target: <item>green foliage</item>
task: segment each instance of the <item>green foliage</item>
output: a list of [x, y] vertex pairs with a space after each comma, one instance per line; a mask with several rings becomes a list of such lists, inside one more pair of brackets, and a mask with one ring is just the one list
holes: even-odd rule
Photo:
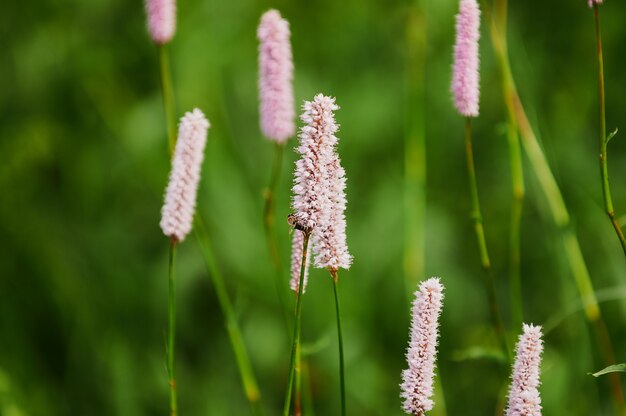
[[[0, 415], [164, 415], [168, 405], [165, 342], [167, 323], [167, 241], [158, 226], [169, 161], [156, 49], [146, 34], [143, 1], [105, 0], [1, 1], [0, 16], [0, 245]], [[341, 157], [348, 176], [348, 242], [355, 259], [353, 269], [340, 275], [348, 412], [355, 415], [400, 415], [399, 383], [408, 336], [410, 302], [414, 288], [405, 286], [403, 255], [406, 66], [405, 30], [408, 0], [323, 0], [302, 2], [234, 0], [180, 0], [177, 32], [170, 49], [178, 113], [199, 106], [212, 121], [198, 205], [202, 212], [257, 375], [266, 414], [278, 414], [284, 396], [291, 333], [279, 308], [263, 228], [263, 190], [269, 183], [273, 146], [261, 137], [258, 127], [256, 25], [263, 10], [276, 6], [291, 23], [296, 72], [295, 91], [298, 104], [320, 91], [337, 97]], [[563, 192], [596, 289], [618, 294], [601, 303], [618, 362], [624, 361], [626, 310], [624, 306], [625, 260], [603, 210], [597, 161], [597, 86], [593, 18], [585, 0], [557, 0], [546, 2], [510, 2], [509, 50], [517, 85]], [[452, 109], [449, 86], [456, 0], [426, 0], [427, 45], [424, 102], [427, 154], [425, 276], [440, 275], [447, 291], [442, 318], [438, 370], [449, 415], [491, 415], [503, 393], [509, 370], [494, 360], [458, 359], [457, 352], [496, 349], [471, 223], [463, 143], [463, 121]], [[603, 415], [611, 412], [608, 376], [595, 380], [585, 374], [603, 365], [582, 310], [576, 306], [579, 297], [541, 191], [524, 158], [527, 192], [522, 221], [522, 288], [526, 323], [555, 322], [546, 338], [541, 391], [546, 415]], [[180, 415], [249, 415], [214, 288], [196, 242], [190, 237], [177, 251], [177, 370]], [[511, 324], [508, 279], [508, 245], [510, 190], [507, 141], [501, 124], [506, 120], [498, 71], [487, 28], [482, 26], [481, 116], [473, 122], [477, 179], [498, 297], [511, 341], [520, 333]], [[303, 332], [312, 405], [317, 415], [339, 414], [336, 335], [331, 281], [326, 271], [312, 270], [303, 304]], [[608, 126], [624, 127], [626, 6], [618, 0], [608, 0], [602, 6]], [[289, 260], [289, 192], [294, 156], [292, 139], [288, 144], [276, 201], [277, 234], [284, 264]], [[611, 186], [617, 216], [626, 215], [626, 141], [617, 139], [609, 148]], [[285, 278], [285, 296], [292, 311], [294, 303]]]

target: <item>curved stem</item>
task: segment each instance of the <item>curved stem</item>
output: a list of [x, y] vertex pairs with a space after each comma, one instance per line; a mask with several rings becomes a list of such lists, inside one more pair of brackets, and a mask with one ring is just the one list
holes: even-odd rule
[[338, 292], [338, 273], [335, 269], [330, 271], [332, 277], [334, 294], [337, 326], [338, 337], [339, 359], [340, 381], [341, 407], [342, 410], [341, 415], [346, 416], [346, 404], [345, 381], [345, 373], [343, 341], [341, 322], [340, 308]]
[[170, 416], [176, 416], [177, 412], [177, 404], [176, 385], [174, 371], [175, 335], [175, 296], [174, 273], [175, 254], [176, 242], [175, 238], [170, 240], [168, 276], [169, 287], [168, 302], [168, 332], [167, 355], [167, 362], [168, 380], [170, 396]]
[[296, 301], [295, 320], [293, 340], [290, 362], [287, 388], [285, 396], [283, 415], [285, 416], [289, 416], [289, 412], [291, 403], [291, 399], [294, 383], [296, 364], [297, 353], [300, 347], [301, 323], [301, 313], [302, 295], [307, 258], [308, 245], [311, 232], [305, 231], [304, 236], [301, 267], [300, 272], [300, 276]]
[[604, 77], [602, 45], [600, 24], [599, 11], [599, 5], [594, 2], [595, 31], [597, 48], [598, 70], [599, 102], [599, 114], [600, 122], [599, 133], [600, 155], [599, 157], [604, 207], [605, 211], [616, 233], [621, 245], [623, 251], [626, 257], [626, 240], [617, 220], [615, 216], [610, 189], [608, 173], [608, 164], [606, 123], [605, 102], [605, 94]]
[[171, 155], [173, 153], [176, 141], [176, 112], [174, 100], [173, 85], [172, 87], [168, 48], [166, 44], [158, 46], [161, 81], [164, 110], [166, 117], [168, 140]]
[[237, 320], [234, 309], [225, 286], [224, 280], [217, 264], [206, 228], [201, 217], [197, 215], [194, 230], [204, 258], [208, 273], [212, 280], [220, 307], [224, 316], [225, 324], [231, 345], [239, 371], [246, 397], [251, 407], [253, 414], [262, 416], [263, 412], [260, 402], [261, 395], [243, 339]]
[[474, 230], [479, 250], [480, 262], [486, 277], [486, 285], [490, 306], [491, 316], [496, 333], [502, 348], [509, 359], [511, 354], [497, 303], [495, 289], [495, 284], [491, 268], [491, 264], [487, 248], [479, 199], [471, 137], [471, 118], [467, 117], [465, 128], [465, 142], [469, 183], [472, 207], [471, 217], [474, 223]]
[[[588, 322], [596, 327], [596, 340], [600, 348], [603, 360], [607, 366], [613, 364], [613, 349], [608, 333], [597, 328], [606, 328], [595, 294], [590, 275], [585, 262], [576, 233], [570, 223], [570, 216], [557, 183], [551, 171], [550, 167], [527, 116], [517, 90], [512, 72], [506, 47], [506, 35], [505, 31], [507, 18], [507, 0], [496, 0], [499, 14], [491, 18], [491, 38], [501, 69], [506, 81], [505, 90], [505, 102], [509, 114], [513, 116], [518, 127], [524, 149], [541, 188], [546, 198], [553, 220], [561, 234], [565, 253], [578, 289]], [[623, 406], [624, 399], [619, 380], [612, 379], [612, 394], [613, 400], [617, 407]]]

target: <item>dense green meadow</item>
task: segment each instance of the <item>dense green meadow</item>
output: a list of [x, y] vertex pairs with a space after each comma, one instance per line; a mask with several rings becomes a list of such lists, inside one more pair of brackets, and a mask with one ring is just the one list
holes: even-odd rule
[[[314, 0], [310, 1], [178, 0], [177, 32], [169, 47], [177, 115], [199, 106], [211, 122], [198, 202], [258, 380], [265, 415], [281, 414], [288, 371], [294, 298], [283, 275], [287, 313], [280, 308], [263, 225], [263, 193], [269, 180], [274, 146], [259, 133], [256, 29], [261, 13], [276, 7], [291, 24], [297, 109], [319, 92], [336, 97], [340, 157], [347, 174], [347, 239], [354, 261], [350, 270], [340, 272], [348, 415], [402, 415], [399, 391], [410, 322], [410, 303], [419, 280], [438, 275], [446, 286], [437, 366], [440, 385], [432, 415], [493, 415], [503, 408], [510, 370], [494, 332], [471, 220], [464, 143], [464, 121], [453, 108], [450, 88], [456, 0]], [[157, 51], [147, 33], [142, 0], [6, 0], [0, 6], [0, 296], [0, 416], [165, 415], [169, 409], [166, 361], [168, 240], [158, 226], [170, 166]], [[598, 161], [598, 76], [593, 12], [586, 0], [510, 1], [507, 31], [512, 72], [526, 112], [558, 184], [572, 219], [566, 230], [554, 224], [550, 203], [523, 148], [525, 191], [521, 226], [521, 274], [524, 321], [544, 326], [541, 395], [545, 415], [616, 415], [608, 376], [589, 376], [607, 365], [597, 341], [597, 328], [588, 322], [562, 238], [565, 232], [577, 234], [618, 364], [626, 361], [626, 259], [603, 208]], [[197, 241], [193, 234], [178, 247], [176, 365], [180, 415], [250, 415], [218, 300]], [[512, 314], [510, 282], [511, 176], [501, 69], [492, 44], [490, 27], [492, 3], [481, 3], [481, 115], [472, 122], [478, 184], [497, 295], [511, 351], [521, 330]], [[326, 271], [313, 268], [302, 306], [303, 415], [338, 415], [340, 407], [337, 343], [332, 281]], [[626, 221], [626, 7], [621, 0], [607, 0], [600, 8], [605, 61], [607, 130], [622, 129], [609, 143], [609, 170], [614, 206], [623, 227]], [[290, 200], [296, 139], [289, 140], [276, 200], [276, 229], [283, 266], [287, 268], [290, 255]], [[425, 162], [414, 141], [424, 131]], [[425, 166], [426, 186], [421, 191], [419, 177]], [[626, 390], [626, 377], [616, 377]]]

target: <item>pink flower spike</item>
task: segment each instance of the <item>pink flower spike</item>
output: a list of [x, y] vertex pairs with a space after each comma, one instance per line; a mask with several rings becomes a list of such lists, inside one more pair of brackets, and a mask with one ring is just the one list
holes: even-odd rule
[[434, 403], [432, 399], [433, 393], [433, 381], [435, 374], [435, 364], [439, 331], [438, 319], [443, 305], [443, 286], [436, 276], [421, 283], [419, 289], [415, 294], [412, 311], [412, 320], [409, 346], [406, 355], [408, 366], [402, 373], [401, 396], [404, 400], [403, 409], [407, 414], [415, 416], [424, 416], [426, 411], [432, 410]]
[[590, 8], [593, 8], [594, 4], [595, 4], [599, 5], [603, 3], [603, 0], [588, 0], [588, 4]]
[[350, 269], [353, 257], [349, 254], [346, 239], [346, 226], [345, 211], [347, 203], [345, 193], [346, 182], [345, 171], [342, 167], [338, 156], [335, 151], [332, 158], [326, 166], [327, 181], [326, 186], [326, 193], [323, 203], [322, 215], [319, 226], [313, 234], [313, 244], [315, 255], [315, 267], [320, 268], [326, 268], [332, 272], [341, 269]]
[[540, 371], [541, 355], [543, 348], [541, 327], [523, 324], [523, 333], [520, 337], [516, 349], [516, 356], [513, 368], [512, 381], [508, 396], [508, 405], [506, 411], [506, 416], [541, 416], [541, 401], [538, 389], [540, 382]]
[[[290, 287], [294, 292], [298, 292], [300, 277], [302, 261], [304, 234], [302, 231], [296, 229], [293, 231], [292, 244], [291, 267], [291, 274]], [[310, 260], [311, 244], [309, 244], [307, 248], [307, 253], [305, 269], [304, 273], [302, 293], [305, 293], [308, 281]]]
[[288, 21], [282, 18], [278, 10], [270, 10], [263, 14], [256, 34], [260, 42], [259, 49], [259, 80], [261, 127], [263, 134], [269, 139], [283, 144], [287, 139], [295, 134], [295, 114], [292, 82], [294, 69], [290, 41], [290, 31]]
[[170, 42], [174, 35], [176, 27], [176, 5], [175, 0], [145, 0], [145, 5], [148, 19], [147, 22], [148, 29], [151, 39], [157, 44], [162, 45]]
[[334, 148], [338, 139], [334, 134], [338, 129], [333, 112], [339, 108], [333, 98], [318, 94], [313, 101], [305, 101], [301, 118], [306, 125], [301, 128], [299, 139], [299, 145], [296, 150], [300, 155], [300, 159], [296, 163], [294, 175], [293, 195], [292, 204], [294, 221], [297, 227], [314, 232], [322, 223], [323, 210], [328, 206], [325, 201], [328, 186], [327, 169], [328, 165], [332, 163], [334, 157]]
[[174, 239], [179, 242], [184, 240], [187, 234], [191, 231], [196, 202], [197, 191], [208, 131], [210, 124], [202, 112], [196, 108], [191, 112], [187, 112], [180, 120], [178, 137], [172, 162], [172, 167], [166, 192], [160, 225], [165, 235]]
[[456, 43], [454, 49], [454, 57], [453, 76], [451, 88], [454, 98], [455, 107], [460, 114], [466, 117], [477, 117], [479, 113], [479, 49], [480, 27], [480, 10], [476, 0], [461, 0], [459, 13], [456, 18]]

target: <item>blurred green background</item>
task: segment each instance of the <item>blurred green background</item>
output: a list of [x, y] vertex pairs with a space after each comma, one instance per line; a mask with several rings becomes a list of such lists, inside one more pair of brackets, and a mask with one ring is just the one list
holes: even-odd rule
[[[169, 165], [156, 50], [146, 34], [143, 2], [118, 0], [3, 1], [0, 7], [0, 254], [0, 415], [164, 415], [167, 410], [165, 335], [167, 324], [167, 240], [157, 226]], [[260, 134], [258, 126], [256, 27], [262, 11], [274, 6], [291, 22], [297, 104], [319, 92], [337, 97], [341, 157], [348, 176], [348, 242], [355, 259], [351, 270], [341, 275], [349, 414], [358, 415], [400, 415], [399, 383], [408, 337], [410, 291], [405, 287], [403, 249], [407, 216], [403, 208], [407, 61], [406, 26], [410, 2], [358, 0], [254, 1], [179, 0], [178, 29], [170, 49], [178, 113], [200, 106], [212, 122], [199, 198], [260, 384], [267, 415], [280, 413], [288, 367], [290, 337], [279, 309], [262, 223], [262, 191], [268, 182], [273, 148]], [[567, 202], [600, 300], [619, 362], [626, 362], [626, 262], [602, 209], [597, 160], [597, 89], [593, 17], [584, 0], [556, 0], [548, 2], [510, 1], [510, 53], [517, 84]], [[492, 415], [510, 370], [487, 358], [468, 359], [476, 349], [495, 349], [469, 211], [462, 120], [455, 112], [448, 94], [457, 0], [425, 0], [427, 32], [425, 109], [427, 150], [426, 276], [440, 275], [446, 288], [438, 364], [449, 415]], [[580, 307], [579, 298], [545, 199], [525, 158], [528, 195], [523, 211], [522, 264], [525, 321], [555, 326], [546, 336], [541, 390], [545, 415], [602, 415], [611, 412], [608, 381], [586, 375], [603, 367]], [[249, 415], [213, 288], [194, 237], [179, 248], [177, 269], [178, 289], [177, 375], [181, 415]], [[481, 117], [474, 122], [475, 153], [487, 235], [502, 308], [511, 339], [519, 332], [511, 326], [507, 282], [510, 179], [500, 78], [487, 28], [482, 26]], [[313, 270], [303, 306], [303, 338], [314, 347], [308, 358], [313, 409], [316, 415], [339, 414], [336, 337], [331, 283], [325, 271]], [[626, 127], [625, 68], [626, 8], [621, 1], [609, 0], [602, 7], [607, 90], [608, 128]], [[620, 133], [609, 145], [613, 197], [618, 214], [626, 215], [626, 142]], [[289, 187], [295, 153], [289, 150], [279, 190], [277, 225], [284, 263], [288, 260]], [[433, 414], [443, 415], [440, 399]]]

